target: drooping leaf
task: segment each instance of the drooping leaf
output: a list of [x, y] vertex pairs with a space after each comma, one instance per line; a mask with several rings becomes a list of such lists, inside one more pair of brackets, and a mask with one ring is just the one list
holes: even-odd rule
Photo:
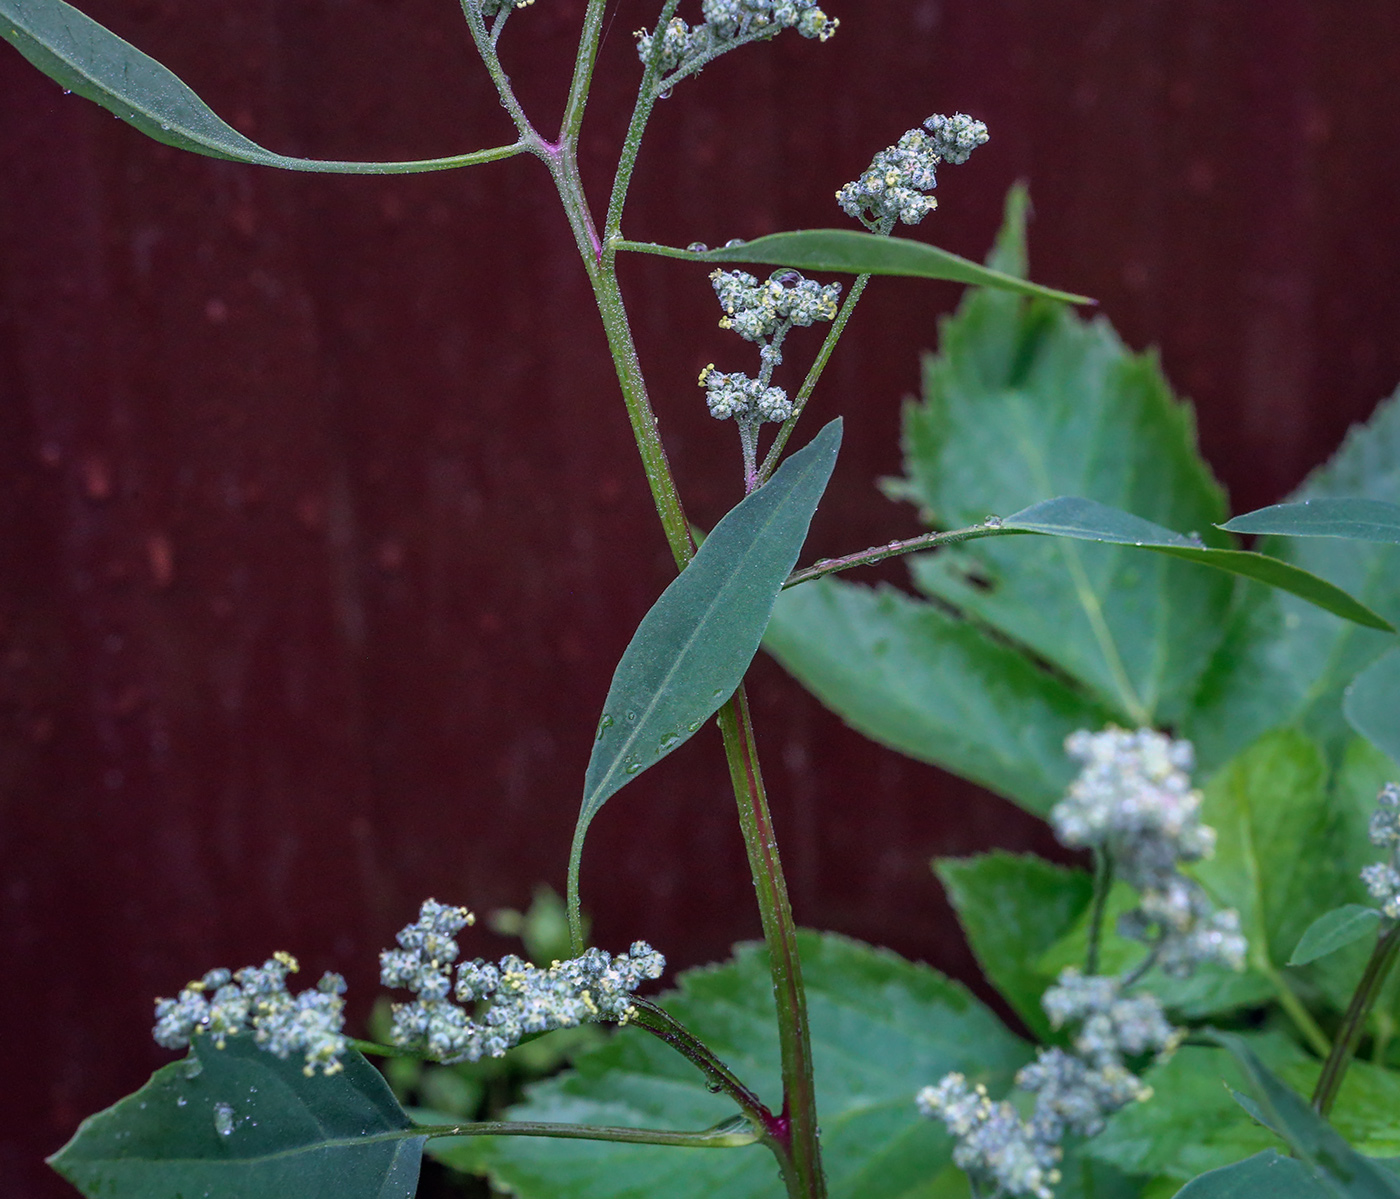
[[66, 89], [92, 100], [155, 140], [207, 156], [292, 170], [327, 173], [392, 174], [446, 169], [519, 153], [517, 148], [427, 160], [382, 163], [325, 161], [285, 156], [265, 149], [227, 125], [185, 84], [167, 68], [62, 0], [0, 0], [0, 34], [33, 64]]
[[1071, 303], [1094, 303], [1089, 298], [1032, 284], [1023, 277], [987, 267], [931, 245], [905, 238], [884, 237], [856, 230], [820, 229], [776, 233], [717, 249], [702, 251], [683, 250], [649, 243], [621, 242], [618, 249], [710, 263], [750, 263], [792, 267], [801, 270], [918, 277], [957, 282]]
[[[822, 1127], [822, 1147], [833, 1199], [915, 1199], [942, 1174], [949, 1160], [951, 1144], [941, 1126], [919, 1117], [913, 1101], [917, 1090], [955, 1069], [1001, 1094], [1030, 1051], [964, 989], [925, 967], [835, 935], [802, 934], [801, 943]], [[771, 1154], [761, 1147], [703, 1152], [652, 1146], [497, 1139], [488, 1155], [493, 1179], [525, 1199], [780, 1199], [784, 1191]], [[734, 1111], [726, 1099], [708, 1092], [699, 1073], [661, 1043], [637, 1030], [625, 1029], [606, 1046], [579, 1059], [574, 1070], [530, 1089], [526, 1105], [511, 1110], [510, 1117], [698, 1129]], [[781, 1096], [771, 982], [766, 957], [759, 946], [743, 945], [729, 964], [688, 972], [662, 1004], [700, 1037], [772, 1106]]]
[[941, 765], [1043, 815], [1062, 795], [1075, 771], [1063, 748], [1065, 736], [1079, 728], [1098, 728], [1113, 718], [1113, 709], [1095, 704], [1021, 654], [938, 607], [911, 599], [898, 592], [825, 579], [803, 584], [781, 593], [763, 643], [768, 652], [845, 722], [875, 740], [912, 757]]
[[1248, 551], [1206, 547], [1140, 517], [1079, 497], [1065, 496], [1038, 503], [1001, 521], [1004, 531], [1034, 533], [1138, 547], [1170, 555], [1258, 581], [1300, 597], [1325, 610], [1369, 628], [1395, 632], [1390, 623], [1340, 589], [1322, 579], [1278, 559]]
[[967, 859], [936, 859], [933, 864], [985, 976], [1040, 1039], [1049, 1039], [1051, 1028], [1039, 999], [1055, 975], [1041, 972], [1038, 963], [1042, 954], [1066, 933], [1091, 904], [1093, 880], [1086, 872], [1063, 868], [1035, 856], [994, 852]]
[[1400, 650], [1393, 649], [1374, 662], [1359, 674], [1347, 689], [1344, 698], [1344, 714], [1353, 728], [1396, 762], [1400, 764]]
[[1343, 1199], [1397, 1199], [1400, 1195], [1400, 1177], [1354, 1150], [1336, 1129], [1314, 1111], [1303, 1097], [1286, 1085], [1257, 1058], [1249, 1043], [1238, 1035], [1211, 1030], [1203, 1034], [1233, 1054], [1249, 1085], [1250, 1095], [1269, 1128], [1285, 1140], [1294, 1154], [1304, 1163], [1329, 1192]]
[[[1090, 1154], [1130, 1172], [1149, 1173], [1174, 1180], [1178, 1185], [1204, 1172], [1236, 1162], [1278, 1142], [1275, 1136], [1239, 1105], [1234, 1096], [1250, 1086], [1240, 1066], [1226, 1049], [1188, 1044], [1167, 1062], [1149, 1068], [1144, 1080], [1152, 1087], [1152, 1099], [1125, 1108], [1112, 1118], [1104, 1132], [1089, 1143]], [[1395, 1123], [1396, 1104], [1400, 1099], [1400, 1075], [1364, 1062], [1356, 1062], [1332, 1113], [1332, 1124], [1355, 1148], [1371, 1157], [1393, 1154], [1400, 1132]], [[1244, 1039], [1269, 1070], [1300, 1094], [1311, 1093], [1322, 1064], [1279, 1033], [1245, 1034]]]
[[[1394, 637], [1343, 622], [1291, 597], [1258, 587], [1247, 587], [1240, 596], [1183, 730], [1196, 743], [1199, 761], [1213, 767], [1268, 729], [1290, 724], [1304, 728], [1335, 756], [1352, 733], [1341, 712], [1342, 691], [1360, 672], [1395, 645]], [[1393, 624], [1400, 620], [1400, 546], [1330, 537], [1272, 538], [1258, 548], [1337, 585]], [[1296, 501], [1355, 496], [1400, 505], [1400, 399], [1399, 395], [1381, 405], [1367, 425], [1354, 427], [1333, 459], [1311, 476], [1292, 498]]]
[[840, 418], [826, 425], [808, 446], [789, 457], [765, 485], [745, 498], [716, 525], [686, 568], [667, 588], [644, 617], [617, 666], [603, 708], [587, 772], [571, 857], [571, 904], [577, 901], [575, 882], [586, 828], [606, 800], [639, 774], [690, 738], [736, 689], [757, 650], [784, 579], [791, 571], [834, 466], [841, 439]]
[[358, 1053], [347, 1054], [343, 1073], [307, 1077], [299, 1060], [283, 1061], [255, 1046], [248, 1037], [234, 1037], [222, 1051], [202, 1037], [186, 1059], [159, 1069], [141, 1090], [83, 1122], [74, 1138], [49, 1160], [52, 1166], [86, 1195], [106, 1199], [185, 1199], [205, 1195], [260, 1199], [410, 1199], [416, 1189], [423, 1138], [412, 1134], [413, 1123], [398, 1105], [383, 1078]]
[[1274, 505], [1232, 518], [1220, 527], [1241, 533], [1312, 537], [1331, 537], [1374, 542], [1400, 543], [1400, 505], [1372, 499], [1345, 497], [1321, 496], [1310, 500]]
[[1375, 933], [1381, 914], [1377, 909], [1357, 904], [1347, 904], [1329, 911], [1316, 920], [1305, 930], [1288, 962], [1290, 966], [1305, 965]]
[[[1153, 356], [1132, 354], [1104, 320], [1085, 321], [1066, 307], [980, 289], [967, 295], [955, 316], [941, 323], [938, 356], [925, 359], [923, 402], [907, 405], [904, 420], [905, 477], [898, 491], [919, 504], [923, 518], [936, 528], [959, 528], [1022, 510], [1055, 495], [1077, 495], [1132, 512], [1168, 528], [1200, 531], [1210, 547], [1229, 547], [1231, 538], [1211, 527], [1226, 514], [1223, 494], [1198, 454], [1190, 407], [1174, 398]], [[1143, 555], [1130, 546], [1016, 536], [967, 542], [913, 560], [914, 580], [922, 590], [1067, 675], [1126, 724], [1170, 723], [1182, 713], [1212, 652], [1231, 599], [1232, 583], [1164, 555]], [[1012, 193], [1007, 221], [990, 263], [1014, 274], [1025, 270], [1023, 197]]]
[[1328, 1199], [1331, 1193], [1314, 1177], [1302, 1163], [1271, 1148], [1240, 1162], [1218, 1168], [1196, 1178], [1176, 1193], [1176, 1199]]

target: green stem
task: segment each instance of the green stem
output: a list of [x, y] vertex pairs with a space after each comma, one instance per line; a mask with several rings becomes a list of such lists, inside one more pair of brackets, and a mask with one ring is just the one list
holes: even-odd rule
[[366, 1137], [357, 1142], [423, 1136], [433, 1137], [498, 1135], [571, 1139], [664, 1145], [697, 1148], [731, 1148], [752, 1144], [759, 1140], [759, 1135], [747, 1122], [736, 1128], [728, 1121], [712, 1129], [694, 1132], [583, 1125], [566, 1123], [514, 1121], [485, 1121], [451, 1125], [422, 1125], [379, 1137]]
[[1329, 1057], [1333, 1047], [1332, 1043], [1278, 970], [1269, 961], [1255, 958], [1250, 963], [1271, 982], [1278, 1002], [1313, 1051], [1320, 1057]]
[[766, 482], [776, 468], [782, 452], [823, 372], [871, 276], [869, 273], [858, 276], [852, 285], [805, 379], [794, 400], [793, 412], [781, 426], [759, 472], [760, 480]]
[[538, 154], [543, 142], [531, 124], [511, 87], [509, 78], [498, 59], [492, 34], [486, 27], [480, 11], [470, 0], [459, 0], [476, 48], [497, 90], [502, 104], [506, 109], [517, 129], [522, 143], [529, 149]]
[[1380, 935], [1347, 1010], [1323, 1067], [1312, 1098], [1312, 1106], [1324, 1117], [1329, 1114], [1356, 1049], [1368, 1017], [1400, 949], [1400, 921], [1395, 921]]
[[795, 925], [761, 775], [746, 693], [742, 684], [718, 715], [745, 844], [757, 897], [775, 994], [784, 1094], [786, 1155], [777, 1155], [791, 1199], [824, 1199], [826, 1190], [818, 1140], [817, 1111], [806, 1003]]
[[973, 526], [951, 531], [930, 533], [869, 548], [840, 558], [819, 560], [811, 566], [794, 571], [783, 583], [784, 589], [832, 574], [913, 552], [985, 537], [1008, 534], [998, 524]]
[[1095, 847], [1093, 851], [1095, 870], [1092, 910], [1085, 970], [1086, 975], [1092, 976], [1098, 973], [1102, 933], [1107, 901], [1113, 879], [1113, 866], [1111, 854], [1099, 847]]

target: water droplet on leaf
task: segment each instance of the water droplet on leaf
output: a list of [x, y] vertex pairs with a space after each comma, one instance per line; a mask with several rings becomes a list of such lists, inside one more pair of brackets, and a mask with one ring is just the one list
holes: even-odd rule
[[739, 246], [744, 244], [744, 239], [736, 238], [727, 240], [724, 248], [730, 248]]
[[615, 723], [612, 716], [604, 714], [600, 720], [596, 735], [595, 740], [601, 740], [606, 730], [611, 727]]
[[182, 1107], [187, 1105], [187, 1099], [183, 1096], [177, 1096], [176, 1103], [177, 1107]]
[[629, 760], [624, 763], [624, 772], [629, 775], [636, 775], [641, 769], [641, 764], [635, 760]]
[[637, 716], [637, 712], [634, 710], [629, 710], [626, 714], [626, 718], [629, 723], [635, 723]]
[[689, 244], [686, 250], [693, 253], [707, 253], [709, 248], [706, 243], [697, 241]]
[[991, 514], [986, 517], [983, 523], [985, 527], [994, 529], [1001, 528], [1003, 523], [1001, 518], [995, 514]]
[[216, 1130], [221, 1136], [230, 1136], [234, 1130], [234, 1112], [232, 1107], [226, 1103], [217, 1103], [214, 1109], [214, 1122]]
[[183, 1072], [186, 1078], [192, 1079], [200, 1075], [203, 1070], [203, 1063], [196, 1057], [191, 1055], [184, 1064], [184, 1068]]

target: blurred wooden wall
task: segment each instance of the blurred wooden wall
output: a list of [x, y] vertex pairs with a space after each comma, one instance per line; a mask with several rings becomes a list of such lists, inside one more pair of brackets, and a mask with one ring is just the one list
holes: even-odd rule
[[[476, 907], [523, 906], [540, 880], [560, 885], [590, 737], [616, 657], [673, 570], [650, 508], [584, 279], [543, 170], [533, 158], [420, 177], [352, 178], [285, 174], [177, 153], [49, 83], [8, 48], [0, 52], [0, 871], [8, 1111], [0, 1127], [0, 1190], [24, 1198], [70, 1193], [38, 1164], [88, 1114], [137, 1086], [166, 1056], [149, 1041], [150, 1001], [211, 966], [251, 963], [279, 947], [349, 975], [363, 1014], [379, 950], [427, 894]], [[720, 61], [659, 106], [639, 167], [627, 234], [680, 245], [843, 221], [831, 193], [929, 112], [966, 110], [988, 121], [993, 141], [942, 179], [941, 208], [916, 235], [980, 258], [1014, 179], [1031, 183], [1033, 276], [1095, 297], [1132, 346], [1159, 345], [1169, 377], [1198, 403], [1203, 446], [1241, 510], [1279, 498], [1399, 381], [1400, 7], [1389, 0], [830, 0], [841, 33], [825, 46], [790, 35]], [[451, 0], [80, 0], [80, 7], [173, 67], [235, 126], [276, 150], [327, 158], [410, 158], [507, 142], [512, 135]], [[851, 734], [764, 659], [751, 692], [798, 919], [895, 947], [972, 981], [976, 972], [926, 865], [932, 854], [1049, 846], [1039, 825], [1007, 804]], [[591, 833], [585, 892], [603, 946], [646, 936], [684, 967], [759, 931], [716, 734], [711, 729], [613, 800]], [[847, 415], [847, 445], [808, 546], [812, 558], [915, 532], [913, 513], [881, 498], [873, 480], [898, 470], [898, 412], [955, 288], [892, 280], [873, 286], [816, 399], [814, 413]], [[743, 359], [718, 317], [703, 269], [649, 258], [627, 263], [623, 278], [662, 425], [692, 518], [709, 525], [740, 496], [732, 430], [704, 416], [698, 369]], [[513, 19], [503, 44], [508, 67], [542, 129], [556, 125], [582, 0], [543, 0]], [[655, 0], [621, 0], [610, 20], [582, 154], [592, 196], [601, 203], [638, 72], [630, 32], [654, 18]], [[467, 952], [503, 952], [486, 933]]]

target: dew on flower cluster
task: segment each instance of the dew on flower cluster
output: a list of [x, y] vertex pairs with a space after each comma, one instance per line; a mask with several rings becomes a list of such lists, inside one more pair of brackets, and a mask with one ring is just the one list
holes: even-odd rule
[[825, 41], [835, 33], [840, 21], [826, 15], [814, 0], [702, 0], [703, 22], [692, 27], [680, 17], [672, 18], [658, 35], [645, 29], [636, 31], [638, 56], [644, 64], [650, 62], [655, 51], [659, 72], [663, 76], [696, 70], [726, 51], [746, 42], [774, 37], [784, 29], [792, 28], [804, 37]]

